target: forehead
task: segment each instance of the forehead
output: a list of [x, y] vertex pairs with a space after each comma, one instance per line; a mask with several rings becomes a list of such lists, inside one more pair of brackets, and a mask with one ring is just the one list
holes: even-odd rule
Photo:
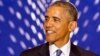
[[56, 6], [52, 6], [48, 8], [46, 14], [53, 13], [51, 14], [60, 13], [65, 13], [64, 9], [61, 7]]
[[63, 7], [57, 6], [52, 6], [48, 8], [46, 14], [48, 16], [55, 16], [64, 17], [62, 16], [66, 17], [69, 17], [70, 16], [68, 11], [66, 11]]
[[63, 9], [63, 7], [57, 6], [51, 6], [47, 8], [49, 9], [47, 10], [52, 9], [57, 9], [55, 8]]

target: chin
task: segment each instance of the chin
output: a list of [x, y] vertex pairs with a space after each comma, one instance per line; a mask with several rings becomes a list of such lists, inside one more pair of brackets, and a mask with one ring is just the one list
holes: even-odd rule
[[55, 41], [52, 39], [46, 39], [46, 41], [51, 43]]
[[47, 35], [49, 36], [46, 36], [46, 41], [49, 42], [54, 42], [55, 41], [55, 37], [51, 35]]

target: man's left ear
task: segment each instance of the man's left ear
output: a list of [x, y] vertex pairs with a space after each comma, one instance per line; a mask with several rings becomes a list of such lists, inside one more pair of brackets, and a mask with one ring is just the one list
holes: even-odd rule
[[74, 31], [77, 26], [77, 22], [76, 21], [73, 21], [69, 22], [68, 28], [70, 32]]

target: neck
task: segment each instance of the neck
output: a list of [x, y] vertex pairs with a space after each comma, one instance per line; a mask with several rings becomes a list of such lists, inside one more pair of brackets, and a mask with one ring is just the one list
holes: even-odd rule
[[67, 35], [67, 36], [62, 39], [61, 39], [58, 41], [52, 42], [54, 43], [49, 43], [51, 46], [51, 44], [55, 44], [56, 46], [56, 47], [60, 48], [64, 46], [64, 45], [68, 43], [69, 40], [70, 42], [69, 35]]

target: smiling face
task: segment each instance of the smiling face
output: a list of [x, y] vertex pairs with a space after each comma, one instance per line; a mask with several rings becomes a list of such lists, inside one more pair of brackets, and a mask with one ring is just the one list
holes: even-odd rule
[[69, 23], [68, 22], [69, 18], [70, 18], [68, 13], [65, 12], [63, 8], [54, 6], [50, 7], [49, 7], [46, 14], [45, 18], [44, 27], [46, 35], [46, 41], [49, 42], [54, 43], [58, 43], [64, 41], [62, 42], [67, 41], [69, 40], [69, 34], [70, 32], [68, 28]]

